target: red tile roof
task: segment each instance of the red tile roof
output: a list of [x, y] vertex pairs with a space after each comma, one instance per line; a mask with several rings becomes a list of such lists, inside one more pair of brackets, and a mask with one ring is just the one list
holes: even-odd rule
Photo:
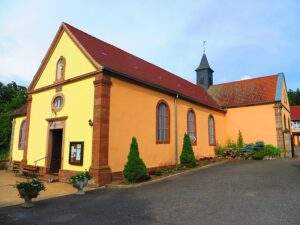
[[251, 79], [244, 80], [232, 82], [216, 85], [211, 86], [208, 91], [208, 92], [217, 102], [220, 106], [225, 108], [245, 106], [252, 105], [264, 104], [268, 103], [275, 102], [276, 93], [277, 85], [278, 75], [273, 75]]
[[12, 112], [12, 116], [15, 117], [22, 116], [26, 116], [27, 112], [27, 103], [26, 103], [20, 107]]
[[126, 75], [129, 78], [142, 83], [159, 88], [172, 93], [178, 93], [182, 98], [186, 98], [202, 105], [203, 105], [220, 110], [220, 106], [216, 102], [203, 88], [192, 83], [144, 60], [122, 50], [112, 45], [98, 39], [68, 24], [64, 23], [67, 28], [88, 53], [96, 62], [105, 67], [116, 72]]
[[291, 119], [292, 121], [296, 121], [300, 120], [300, 105], [295, 105], [297, 106], [290, 106], [291, 114]]

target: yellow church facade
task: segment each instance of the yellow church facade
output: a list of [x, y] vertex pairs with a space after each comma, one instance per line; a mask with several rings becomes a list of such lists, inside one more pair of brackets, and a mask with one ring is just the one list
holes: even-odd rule
[[197, 70], [197, 84], [193, 84], [171, 73], [87, 34], [63, 22], [57, 33], [28, 89], [28, 99], [26, 105], [19, 109], [14, 114], [11, 148], [12, 161], [21, 162], [22, 168], [35, 168], [41, 176], [56, 174], [62, 182], [78, 171], [90, 170], [98, 186], [120, 178], [127, 159], [131, 139], [134, 135], [138, 141], [140, 154], [149, 169], [177, 164], [181, 152], [184, 134], [188, 133], [193, 143], [193, 148], [196, 158], [214, 157], [216, 144], [224, 145], [231, 139], [235, 141], [240, 130], [246, 143], [262, 140], [286, 150], [286, 155], [290, 155], [290, 111], [286, 93], [287, 89], [283, 74], [279, 74], [248, 80], [217, 85], [213, 85], [212, 75], [213, 71], [209, 66], [205, 54]]

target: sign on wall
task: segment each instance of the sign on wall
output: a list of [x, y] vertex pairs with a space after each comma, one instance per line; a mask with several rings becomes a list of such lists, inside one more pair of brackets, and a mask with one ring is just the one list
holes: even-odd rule
[[84, 142], [70, 142], [69, 155], [69, 163], [72, 165], [83, 165], [83, 158], [84, 146]]

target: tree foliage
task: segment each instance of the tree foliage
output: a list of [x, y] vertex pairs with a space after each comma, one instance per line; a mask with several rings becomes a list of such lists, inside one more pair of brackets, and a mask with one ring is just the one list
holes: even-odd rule
[[288, 92], [288, 97], [290, 105], [300, 105], [300, 89], [298, 88], [297, 87], [296, 91], [294, 91], [290, 89]]
[[195, 167], [196, 165], [196, 161], [193, 150], [190, 139], [189, 135], [185, 134], [183, 142], [183, 147], [182, 152], [180, 157], [180, 161], [182, 165], [189, 167]]
[[242, 134], [243, 133], [239, 130], [238, 134], [237, 145], [238, 148], [242, 148], [244, 146], [244, 142]]
[[0, 155], [6, 154], [7, 153], [9, 149], [10, 143], [12, 125], [11, 123], [12, 119], [12, 115], [11, 115], [13, 111], [23, 105], [26, 101], [26, 88], [18, 85], [14, 82], [9, 83], [6, 85], [0, 82]]
[[127, 181], [131, 183], [145, 181], [143, 180], [148, 180], [150, 177], [147, 170], [146, 166], [143, 160], [140, 158], [139, 153], [137, 139], [133, 136], [132, 141], [130, 147], [130, 151], [128, 156], [128, 160], [124, 168], [124, 176]]

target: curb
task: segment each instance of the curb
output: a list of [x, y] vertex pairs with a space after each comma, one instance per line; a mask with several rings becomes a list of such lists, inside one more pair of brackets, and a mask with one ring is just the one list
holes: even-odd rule
[[148, 181], [140, 183], [134, 184], [108, 184], [107, 183], [106, 188], [115, 189], [124, 189], [135, 188], [144, 186], [149, 185], [155, 183], [161, 182], [166, 180], [170, 180], [176, 177], [177, 177], [193, 173], [197, 171], [220, 165], [227, 163], [230, 160], [225, 160], [223, 161], [217, 162], [206, 165], [188, 170], [174, 174], [168, 175], [163, 177]]

